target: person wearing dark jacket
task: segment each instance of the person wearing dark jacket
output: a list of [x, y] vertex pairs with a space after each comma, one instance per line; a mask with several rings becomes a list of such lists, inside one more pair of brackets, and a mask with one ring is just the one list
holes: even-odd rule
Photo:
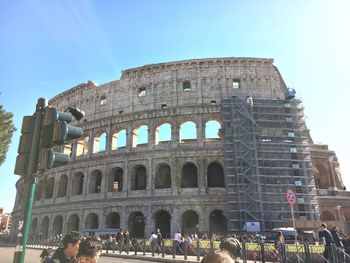
[[328, 229], [327, 230], [327, 226], [325, 223], [321, 223], [320, 228], [320, 230], [318, 234], [320, 239], [323, 239], [324, 241], [325, 248], [323, 256], [325, 260], [325, 262], [329, 262], [329, 260], [331, 249], [331, 244], [335, 242], [334, 241], [332, 235]]
[[336, 252], [338, 263], [344, 263], [345, 261], [344, 246], [341, 239], [340, 238], [338, 233], [339, 231], [338, 227], [334, 226], [331, 231], [330, 231], [333, 238], [335, 244], [337, 248]]
[[83, 237], [79, 232], [73, 231], [64, 236], [62, 243], [63, 244], [63, 248], [59, 248], [57, 249], [49, 262], [52, 263], [71, 263], [75, 262], [75, 259], [78, 253], [81, 240], [83, 239]]

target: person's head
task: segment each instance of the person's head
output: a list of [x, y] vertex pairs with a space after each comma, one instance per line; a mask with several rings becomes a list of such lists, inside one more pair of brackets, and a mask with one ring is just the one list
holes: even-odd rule
[[226, 250], [220, 251], [221, 250], [216, 250], [211, 252], [210, 252], [202, 259], [201, 263], [234, 263], [235, 261]]
[[156, 229], [157, 233], [160, 233], [160, 229], [158, 228]]
[[225, 238], [221, 241], [220, 245], [220, 249], [222, 250], [226, 250], [234, 260], [235, 259], [238, 257], [241, 257], [241, 246], [239, 242], [236, 238]]
[[71, 231], [71, 232], [64, 236], [62, 242], [64, 250], [64, 253], [67, 258], [75, 257], [77, 256], [81, 240], [82, 240], [83, 236], [83, 235], [78, 232], [74, 231]]
[[83, 239], [80, 244], [79, 251], [77, 257], [77, 262], [84, 262], [83, 260], [93, 263], [97, 262], [98, 259], [100, 255], [102, 249], [102, 245], [100, 241], [98, 239], [89, 237], [84, 239]]
[[327, 227], [326, 223], [321, 223], [320, 225], [321, 229], [326, 229]]

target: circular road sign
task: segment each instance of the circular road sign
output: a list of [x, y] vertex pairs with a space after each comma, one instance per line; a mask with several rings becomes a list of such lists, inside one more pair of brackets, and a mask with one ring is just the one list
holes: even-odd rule
[[289, 189], [286, 194], [286, 198], [288, 202], [290, 205], [294, 205], [296, 202], [296, 198], [295, 193], [291, 190]]

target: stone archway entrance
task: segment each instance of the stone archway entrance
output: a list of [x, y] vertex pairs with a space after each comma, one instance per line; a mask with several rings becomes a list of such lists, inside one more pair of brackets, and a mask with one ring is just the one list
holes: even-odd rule
[[171, 227], [170, 225], [171, 221], [171, 217], [169, 213], [163, 210], [159, 210], [155, 215], [155, 227], [156, 229], [159, 228], [162, 234], [163, 238], [170, 238], [171, 232]]
[[143, 238], [145, 237], [145, 224], [144, 219], [145, 221], [144, 215], [140, 212], [132, 212], [134, 213], [130, 214], [128, 222], [128, 230], [130, 234], [130, 237]]

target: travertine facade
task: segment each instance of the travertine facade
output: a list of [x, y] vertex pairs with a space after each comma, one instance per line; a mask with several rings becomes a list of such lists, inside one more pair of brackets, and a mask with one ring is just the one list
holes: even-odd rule
[[[50, 100], [49, 104], [63, 110], [70, 106], [76, 106], [85, 111], [86, 115], [83, 120], [74, 124], [84, 129], [84, 137], [61, 150], [71, 153], [72, 161], [69, 165], [52, 169], [39, 178], [31, 225], [32, 238], [38, 235], [46, 239], [53, 234], [64, 233], [70, 230], [78, 230], [85, 233], [98, 232], [114, 232], [119, 228], [128, 229], [132, 236], [148, 236], [156, 227], [160, 227], [165, 236], [171, 236], [177, 229], [190, 233], [196, 232], [222, 233], [228, 230], [231, 219], [228, 209], [228, 196], [227, 177], [224, 173], [224, 127], [221, 115], [221, 101], [236, 96], [282, 101], [286, 99], [287, 88], [272, 59], [248, 58], [216, 58], [214, 59], [199, 59], [149, 65], [123, 71], [121, 79], [100, 85], [90, 81], [63, 92]], [[21, 191], [18, 191], [14, 212], [14, 221], [18, 220], [22, 203]], [[306, 178], [312, 182], [307, 184], [307, 191], [300, 193], [307, 201], [311, 192], [315, 190], [313, 178]], [[281, 224], [285, 221], [284, 217], [275, 219]], [[21, 189], [22, 181], [18, 180], [17, 189]], [[308, 220], [314, 219], [311, 214]], [[312, 205], [318, 206], [317, 202]]]

